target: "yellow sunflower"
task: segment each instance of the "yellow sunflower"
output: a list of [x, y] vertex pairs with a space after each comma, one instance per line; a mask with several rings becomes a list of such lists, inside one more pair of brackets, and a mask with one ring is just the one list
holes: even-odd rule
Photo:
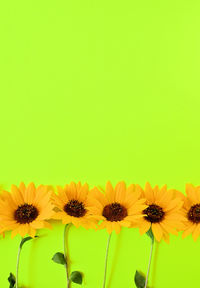
[[143, 217], [142, 211], [148, 206], [144, 205], [145, 199], [139, 199], [141, 192], [139, 191], [135, 192], [135, 187], [133, 184], [126, 188], [126, 184], [122, 181], [117, 184], [114, 189], [110, 182], [107, 182], [106, 187], [105, 194], [96, 187], [91, 191], [89, 198], [89, 209], [93, 216], [98, 220], [104, 220], [99, 224], [99, 229], [106, 229], [109, 234], [114, 230], [118, 234], [120, 231], [122, 226], [126, 227], [130, 227], [131, 223], [135, 223], [136, 227], [139, 218]]
[[92, 228], [96, 228], [96, 223], [89, 212], [87, 208], [88, 204], [88, 197], [89, 189], [87, 184], [82, 185], [81, 182], [76, 183], [72, 182], [68, 186], [68, 184], [63, 188], [57, 185], [58, 194], [53, 193], [52, 198], [52, 203], [55, 205], [56, 211], [53, 217], [55, 219], [62, 220], [63, 224], [67, 224], [72, 223], [76, 227], [82, 226], [87, 229]]
[[41, 185], [36, 188], [34, 184], [30, 183], [27, 187], [22, 182], [19, 187], [12, 185], [11, 189], [11, 193], [3, 191], [0, 198], [0, 215], [1, 223], [3, 227], [2, 230], [5, 231], [12, 230], [11, 237], [13, 238], [16, 234], [20, 234], [23, 238], [27, 234], [34, 238], [37, 229], [44, 228], [51, 228], [51, 225], [44, 220], [50, 219], [53, 213], [53, 207], [50, 201], [52, 192], [48, 190], [48, 186]]
[[156, 185], [153, 189], [149, 183], [146, 183], [144, 191], [139, 185], [136, 185], [136, 191], [140, 191], [145, 199], [146, 197], [146, 204], [149, 206], [143, 210], [143, 218], [140, 219], [139, 230], [141, 235], [147, 232], [151, 228], [156, 240], [160, 242], [162, 238], [169, 244], [169, 233], [176, 235], [178, 234], [177, 230], [183, 229], [183, 224], [184, 218], [182, 214], [181, 208], [184, 202], [179, 198], [181, 197], [176, 197], [176, 190], [167, 190], [167, 186], [165, 184], [161, 189]]
[[186, 184], [186, 192], [187, 196], [186, 198], [183, 194], [178, 195], [184, 200], [183, 211], [185, 217], [185, 221], [184, 222], [185, 226], [183, 230], [182, 238], [184, 238], [190, 234], [192, 234], [194, 241], [196, 241], [200, 234], [200, 186], [195, 187], [191, 184]]

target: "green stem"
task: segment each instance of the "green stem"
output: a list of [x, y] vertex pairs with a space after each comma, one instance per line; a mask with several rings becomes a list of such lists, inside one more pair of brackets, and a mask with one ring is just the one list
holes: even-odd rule
[[72, 224], [66, 224], [64, 228], [63, 243], [64, 251], [64, 255], [66, 262], [65, 266], [66, 270], [67, 282], [67, 288], [70, 288], [71, 286], [70, 276], [69, 269], [69, 254], [67, 250], [67, 234], [69, 233], [67, 233], [71, 225]]
[[153, 238], [151, 241], [151, 246], [149, 260], [147, 274], [145, 283], [145, 287], [143, 288], [147, 288], [147, 286], [149, 275], [151, 263], [152, 257], [153, 248], [154, 240]]
[[22, 238], [18, 249], [17, 261], [16, 270], [16, 288], [18, 288], [18, 280], [19, 266], [21, 251], [22, 249], [21, 244], [23, 240], [23, 236]]
[[107, 269], [108, 255], [110, 242], [111, 236], [112, 233], [110, 234], [109, 235], [107, 243], [106, 255], [105, 260], [105, 264], [104, 277], [103, 288], [105, 288], [106, 280]]

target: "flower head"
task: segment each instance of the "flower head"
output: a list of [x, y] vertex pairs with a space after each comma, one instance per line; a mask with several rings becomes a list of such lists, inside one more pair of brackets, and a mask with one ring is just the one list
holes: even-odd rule
[[87, 184], [82, 185], [81, 182], [76, 183], [72, 182], [68, 186], [68, 184], [63, 188], [59, 186], [57, 187], [58, 193], [57, 195], [55, 194], [52, 195], [52, 202], [55, 206], [57, 213], [56, 211], [52, 218], [62, 220], [63, 224], [71, 223], [77, 227], [82, 226], [86, 228], [86, 229], [91, 228], [96, 228], [96, 223], [89, 212], [87, 208], [88, 204], [88, 197], [89, 189]]
[[106, 187], [105, 194], [96, 187], [91, 191], [89, 199], [90, 205], [89, 209], [93, 216], [98, 220], [102, 220], [99, 226], [99, 229], [103, 229], [106, 228], [108, 233], [111, 233], [114, 229], [118, 234], [120, 231], [122, 226], [130, 227], [133, 222], [137, 226], [138, 219], [143, 216], [142, 211], [148, 206], [144, 205], [145, 199], [139, 199], [141, 193], [140, 191], [136, 192], [134, 191], [135, 187], [132, 183], [127, 189], [124, 182], [119, 182], [114, 189], [110, 182], [107, 182]]
[[183, 230], [182, 238], [184, 238], [190, 234], [192, 234], [194, 241], [196, 241], [200, 234], [200, 186], [195, 187], [191, 184], [186, 184], [186, 191], [187, 197], [182, 194], [178, 195], [184, 200], [183, 211], [185, 219], [185, 221], [184, 222], [185, 226]]
[[156, 185], [153, 189], [150, 184], [146, 183], [144, 191], [139, 185], [136, 185], [136, 190], [139, 190], [146, 199], [147, 208], [143, 210], [143, 218], [140, 219], [140, 229], [139, 227], [140, 234], [144, 234], [151, 228], [154, 235], [157, 241], [163, 239], [167, 242], [169, 242], [169, 233], [177, 235], [177, 230], [182, 229], [183, 227], [183, 222], [184, 218], [182, 214], [181, 209], [183, 202], [179, 197], [175, 197], [177, 191], [173, 190], [168, 190], [166, 185], [160, 189]]
[[19, 234], [23, 237], [27, 234], [34, 238], [37, 229], [46, 228], [51, 228], [51, 226], [46, 220], [50, 219], [52, 215], [53, 211], [53, 207], [50, 201], [51, 195], [51, 191], [48, 191], [48, 186], [41, 185], [36, 188], [34, 184], [30, 183], [27, 187], [22, 182], [19, 187], [12, 185], [11, 189], [11, 193], [3, 191], [0, 198], [0, 215], [1, 223], [3, 226], [2, 230], [5, 231], [12, 230], [11, 236], [13, 237], [17, 234]]

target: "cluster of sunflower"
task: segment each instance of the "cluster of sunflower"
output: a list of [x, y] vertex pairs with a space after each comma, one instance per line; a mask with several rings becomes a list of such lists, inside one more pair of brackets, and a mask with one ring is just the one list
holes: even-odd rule
[[111, 234], [114, 230], [117, 234], [121, 231], [121, 227], [127, 227], [132, 228], [138, 227], [141, 235], [145, 233], [151, 238], [151, 249], [147, 274], [146, 278], [136, 271], [135, 278], [135, 283], [138, 288], [147, 288], [154, 238], [159, 242], [163, 239], [169, 244], [169, 233], [177, 235], [179, 231], [183, 231], [183, 238], [191, 233], [195, 242], [200, 234], [200, 186], [196, 187], [190, 184], [186, 185], [186, 196], [176, 190], [168, 190], [166, 185], [161, 188], [157, 186], [153, 188], [148, 182], [143, 190], [139, 185], [131, 184], [128, 188], [122, 180], [114, 188], [109, 181], [107, 182], [105, 191], [99, 187], [95, 187], [89, 190], [88, 184], [77, 183], [72, 182], [64, 187], [58, 186], [56, 194], [51, 186], [41, 185], [37, 187], [32, 183], [26, 186], [22, 183], [18, 186], [12, 185], [11, 192], [3, 191], [0, 194], [0, 234], [11, 230], [11, 238], [20, 233], [22, 237], [19, 247], [16, 272], [16, 278], [11, 272], [8, 279], [11, 288], [19, 288], [18, 281], [19, 260], [22, 247], [25, 242], [35, 237], [37, 229], [51, 228], [51, 224], [47, 221], [53, 219], [61, 220], [65, 224], [64, 233], [64, 254], [59, 252], [54, 255], [52, 259], [55, 263], [63, 264], [66, 268], [67, 284], [67, 288], [70, 288], [72, 282], [82, 284], [82, 274], [78, 271], [73, 271], [70, 275], [69, 260], [66, 248], [66, 231], [72, 223], [75, 227], [83, 226], [87, 229], [91, 228], [96, 230], [105, 228], [109, 234], [106, 255], [103, 286], [101, 287], [106, 288], [106, 281], [108, 252]]
[[11, 192], [2, 191], [0, 195], [0, 233], [10, 230], [13, 238], [17, 233], [23, 237], [27, 234], [34, 238], [37, 229], [46, 228], [52, 228], [48, 220], [53, 219], [60, 219], [65, 224], [71, 223], [77, 227], [82, 226], [86, 228], [101, 229], [106, 228], [109, 234], [113, 231], [119, 233], [122, 227], [138, 227], [141, 235], [145, 233], [151, 228], [153, 235], [158, 242], [162, 239], [169, 243], [169, 233], [177, 235], [178, 231], [183, 231], [183, 238], [192, 232], [193, 239], [196, 240], [200, 234], [200, 186], [196, 187], [190, 184], [186, 185], [186, 196], [176, 190], [168, 190], [166, 185], [160, 188], [158, 186], [152, 187], [148, 182], [143, 190], [139, 185], [131, 184], [128, 188], [124, 182], [119, 182], [114, 188], [109, 181], [107, 182], [105, 191], [98, 187], [89, 190], [88, 184], [84, 184], [72, 182], [64, 187], [57, 186], [57, 194], [49, 186], [41, 185], [37, 187], [32, 183], [26, 187], [22, 182], [18, 187], [12, 184]]

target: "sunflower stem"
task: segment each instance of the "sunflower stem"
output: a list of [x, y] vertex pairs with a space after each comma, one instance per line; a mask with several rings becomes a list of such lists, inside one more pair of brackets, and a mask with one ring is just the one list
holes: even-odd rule
[[18, 279], [19, 267], [20, 257], [22, 248], [22, 244], [21, 246], [23, 240], [23, 236], [22, 238], [18, 249], [17, 261], [16, 268], [16, 288], [18, 288]]
[[66, 270], [67, 282], [67, 288], [70, 288], [71, 286], [70, 276], [69, 271], [69, 253], [66, 247], [68, 246], [66, 244], [67, 240], [67, 236], [69, 229], [71, 225], [72, 224], [66, 224], [64, 228], [63, 246], [64, 248], [64, 255], [66, 262], [65, 266]]
[[107, 269], [108, 255], [110, 243], [110, 241], [112, 233], [110, 233], [108, 238], [106, 251], [105, 264], [104, 275], [103, 288], [105, 288], [106, 282]]
[[154, 242], [154, 238], [152, 238], [151, 241], [151, 246], [149, 260], [147, 274], [145, 282], [145, 287], [143, 288], [147, 288], [148, 281], [150, 269], [152, 257], [153, 248]]

